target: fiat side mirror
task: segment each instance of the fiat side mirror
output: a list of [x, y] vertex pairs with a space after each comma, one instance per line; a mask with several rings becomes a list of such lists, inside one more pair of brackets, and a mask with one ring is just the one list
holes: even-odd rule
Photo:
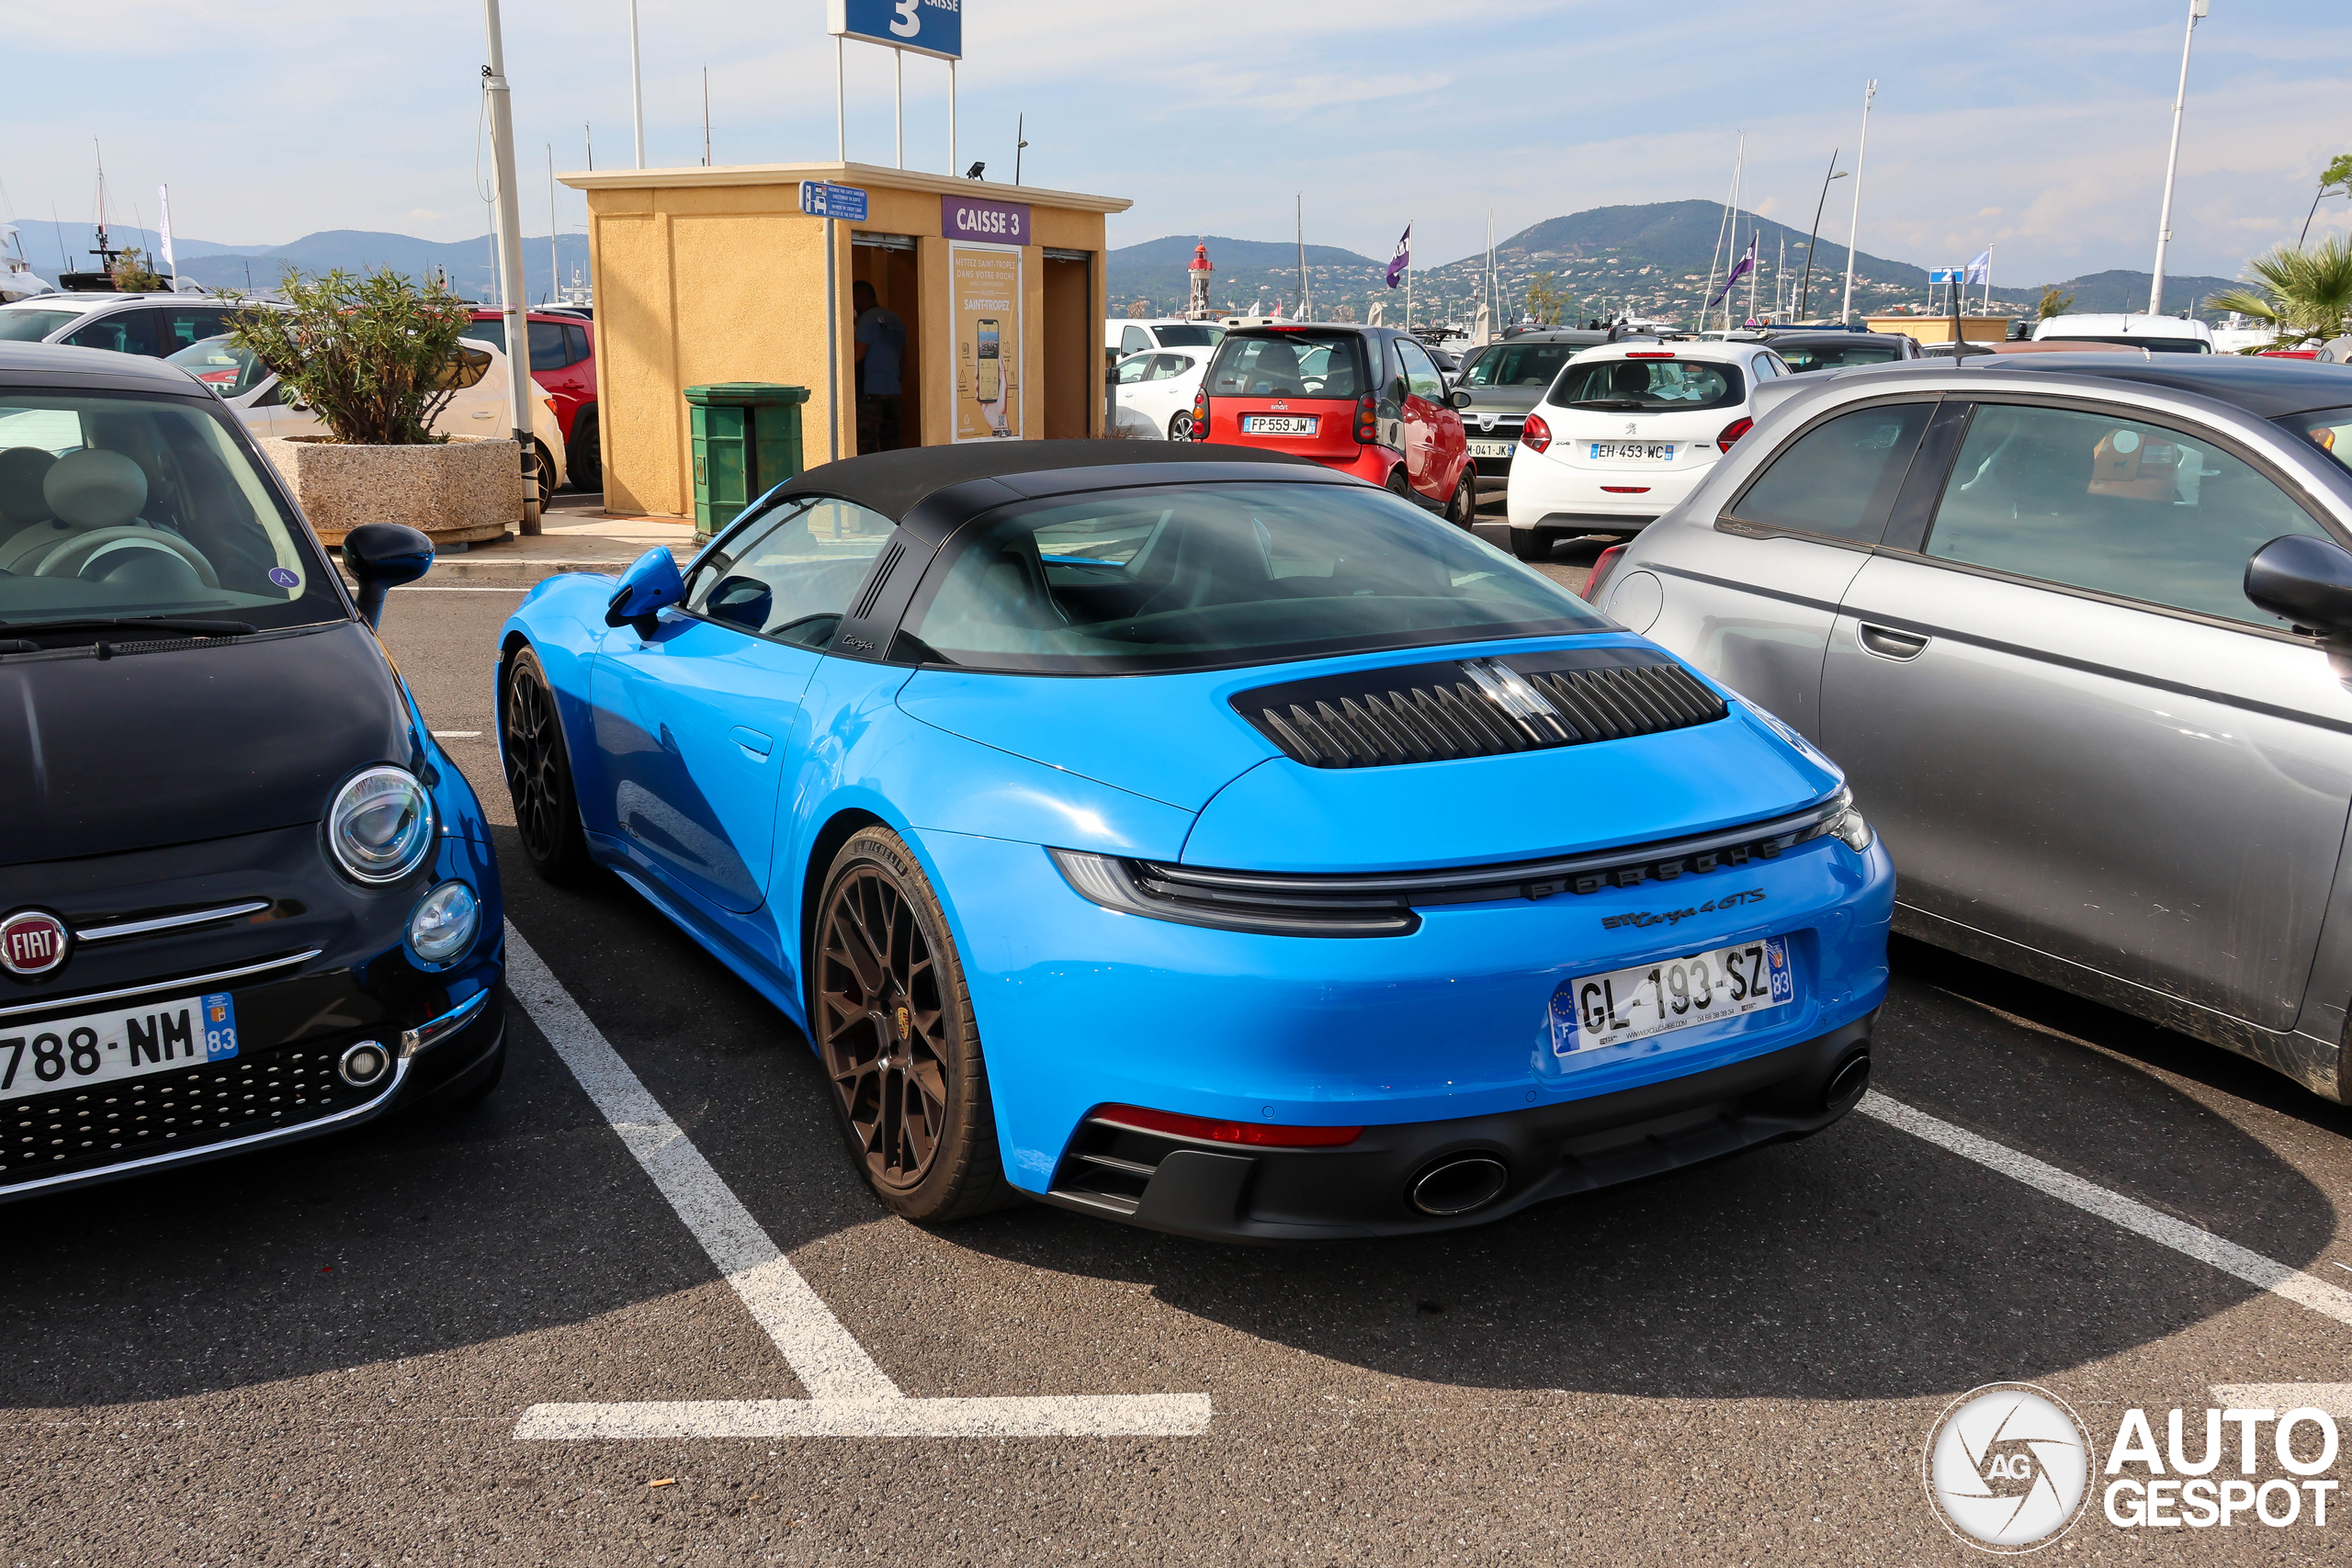
[[2352, 650], [2352, 552], [2330, 540], [2306, 536], [2286, 536], [2268, 542], [2248, 561], [2244, 579], [2244, 592], [2255, 605], [2317, 636], [2334, 652]]
[[1456, 410], [1464, 410], [1469, 408], [1475, 400], [1474, 394], [1468, 390], [1457, 388], [1448, 394], [1447, 402]]
[[610, 626], [634, 626], [641, 637], [650, 637], [660, 610], [681, 602], [684, 596], [684, 582], [673, 558], [667, 547], [657, 547], [638, 558], [624, 573], [609, 602], [605, 620]]
[[421, 579], [432, 566], [435, 554], [428, 536], [410, 526], [373, 522], [349, 529], [342, 544], [344, 561], [357, 584], [356, 605], [370, 628], [378, 626], [389, 590]]

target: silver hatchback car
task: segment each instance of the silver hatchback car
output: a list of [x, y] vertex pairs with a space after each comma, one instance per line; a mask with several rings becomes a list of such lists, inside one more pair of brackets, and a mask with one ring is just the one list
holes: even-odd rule
[[1838, 761], [1900, 872], [1896, 930], [2161, 1023], [2266, 1063], [2329, 1099], [2352, 1103], [2352, 369], [2238, 358], [2068, 355], [1893, 366], [1798, 379], [1693, 495], [1630, 544], [1593, 592], [1605, 610], [1780, 716]]

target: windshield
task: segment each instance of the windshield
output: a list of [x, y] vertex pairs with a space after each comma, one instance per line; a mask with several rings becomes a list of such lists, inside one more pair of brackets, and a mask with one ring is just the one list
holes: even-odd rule
[[1850, 344], [1772, 344], [1793, 374], [1820, 369], [1889, 363], [1897, 359], [1896, 350], [1889, 345], [1860, 341]]
[[979, 669], [1062, 673], [1114, 673], [1226, 667], [1363, 650], [1602, 629], [1611, 625], [1551, 580], [1389, 493], [1363, 487], [1307, 483], [1243, 483], [1123, 490], [1010, 508], [973, 530], [944, 572], [931, 576], [909, 615], [896, 656]]
[[1510, 386], [1547, 387], [1582, 345], [1564, 343], [1540, 343], [1536, 344], [1509, 344], [1482, 350], [1464, 371], [1461, 385], [1470, 388]]
[[233, 398], [250, 390], [270, 375], [252, 353], [224, 335], [204, 340], [166, 356], [166, 362], [183, 368], [226, 398]]
[[46, 338], [50, 333], [79, 318], [81, 312], [41, 309], [0, 310], [0, 341], [37, 342]]
[[2033, 340], [2040, 342], [2057, 341], [2101, 343], [2147, 350], [2154, 353], [2182, 354], [2207, 354], [2211, 352], [2211, 344], [2201, 339], [2164, 337], [2135, 334], [2104, 334], [2061, 333], [2041, 333]]
[[2352, 406], [2310, 412], [2284, 417], [2275, 422], [2302, 435], [2331, 456], [2341, 467], [2352, 471]]
[[226, 412], [209, 400], [0, 388], [0, 636], [46, 621], [95, 616], [209, 616], [271, 628], [343, 618], [346, 612], [306, 533], [277, 499], [228, 426]]
[[1694, 412], [1736, 405], [1743, 400], [1743, 381], [1736, 366], [1696, 360], [1679, 360], [1663, 353], [1656, 357], [1626, 358], [1568, 367], [1549, 399], [1562, 406], [1636, 412]]
[[1214, 395], [1272, 396], [1352, 399], [1368, 389], [1359, 364], [1358, 337], [1353, 333], [1321, 335], [1306, 333], [1284, 333], [1278, 335], [1226, 338], [1219, 346], [1208, 375], [1207, 389]]
[[1172, 348], [1214, 346], [1225, 336], [1225, 329], [1220, 326], [1198, 323], [1181, 323], [1159, 326], [1154, 329], [1161, 346]]

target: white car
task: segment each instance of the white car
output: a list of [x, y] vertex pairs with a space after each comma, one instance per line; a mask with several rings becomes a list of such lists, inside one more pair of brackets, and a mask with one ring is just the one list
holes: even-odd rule
[[1544, 560], [1558, 537], [1590, 534], [1630, 536], [1680, 502], [1753, 423], [1752, 401], [1758, 386], [1791, 373], [1770, 348], [1757, 343], [1633, 339], [1586, 349], [1563, 368], [1524, 423], [1509, 472], [1508, 510], [1512, 552], [1523, 560]]
[[181, 292], [100, 292], [60, 291], [0, 305], [0, 341], [45, 342], [161, 358], [223, 332], [228, 317], [244, 306], [217, 297]]
[[[321, 433], [323, 422], [308, 407], [287, 400], [280, 379], [227, 337], [219, 335], [168, 356], [168, 360], [212, 388], [254, 436], [300, 436]], [[457, 349], [464, 379], [432, 427], [442, 435], [505, 436], [508, 433], [507, 360], [499, 347], [469, 338], [461, 341]], [[567, 454], [552, 400], [534, 380], [532, 408], [541, 511], [567, 476]]]
[[2140, 313], [2113, 314], [2083, 313], [2060, 315], [2042, 320], [2034, 327], [2033, 341], [2088, 341], [2145, 349], [2153, 353], [2210, 354], [2215, 351], [2213, 331], [2205, 321], [2191, 319]]
[[1170, 318], [1147, 320], [1106, 319], [1103, 343], [1107, 361], [1114, 362], [1131, 355], [1159, 349], [1190, 349], [1210, 354], [1225, 334], [1226, 328], [1219, 323]]
[[1136, 354], [1119, 361], [1113, 373], [1118, 425], [1146, 438], [1184, 441], [1192, 439], [1193, 404], [1214, 350], [1203, 348], [1188, 352], [1168, 351]]

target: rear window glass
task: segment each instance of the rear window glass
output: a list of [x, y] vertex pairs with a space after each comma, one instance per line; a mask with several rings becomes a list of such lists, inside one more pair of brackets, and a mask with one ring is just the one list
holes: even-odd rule
[[0, 310], [0, 341], [37, 342], [46, 338], [50, 333], [77, 319], [81, 312], [62, 310], [28, 309], [19, 310]]
[[225, 398], [234, 398], [249, 391], [270, 374], [250, 351], [235, 344], [228, 335], [220, 335], [202, 341], [168, 355], [165, 361], [185, 369]]
[[1699, 360], [1628, 358], [1572, 365], [1564, 371], [1549, 400], [1561, 406], [1627, 412], [1694, 412], [1736, 405], [1744, 400], [1744, 379], [1736, 366]]
[[1360, 339], [1354, 334], [1283, 333], [1278, 336], [1227, 337], [1220, 344], [1206, 381], [1212, 395], [1245, 396], [1292, 396], [1354, 399], [1367, 389], [1360, 363]]
[[2310, 440], [2348, 470], [2352, 470], [2352, 406], [2311, 412], [2285, 417], [2276, 422]]
[[2182, 354], [2206, 354], [2211, 352], [2211, 344], [2199, 339], [2121, 334], [2050, 333], [2039, 333], [2034, 341], [2044, 342], [2055, 341], [2101, 343], [2144, 349], [2154, 353]]
[[1162, 346], [1174, 348], [1215, 346], [1225, 334], [1225, 329], [1220, 326], [1199, 323], [1179, 323], [1153, 328]]
[[1610, 624], [1550, 579], [1386, 491], [1354, 486], [1292, 483], [1151, 487], [1012, 507], [976, 526], [942, 573], [935, 568], [906, 620], [894, 657], [979, 669], [1080, 674], [1216, 668], [1362, 650], [1605, 629]]
[[1820, 369], [1889, 363], [1899, 357], [1894, 347], [1885, 344], [1859, 342], [1852, 344], [1815, 344], [1794, 345], [1777, 344], [1773, 346], [1793, 374]]
[[1483, 350], [1462, 374], [1461, 385], [1472, 388], [1509, 386], [1547, 387], [1579, 349], [1579, 344], [1553, 343], [1547, 344], [1510, 344]]

